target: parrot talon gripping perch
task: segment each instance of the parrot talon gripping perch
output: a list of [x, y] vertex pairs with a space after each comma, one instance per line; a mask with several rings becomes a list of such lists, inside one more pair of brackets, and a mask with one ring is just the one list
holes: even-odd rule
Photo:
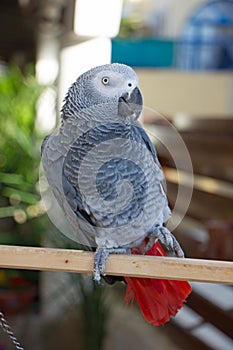
[[94, 281], [95, 281], [100, 284], [101, 276], [105, 276], [104, 269], [105, 271], [106, 262], [108, 255], [112, 253], [119, 254], [126, 254], [130, 253], [130, 249], [126, 248], [104, 248], [98, 247], [95, 253], [94, 260]]
[[148, 241], [143, 251], [143, 255], [144, 254], [153, 247], [157, 240], [158, 241], [164, 246], [165, 246], [168, 251], [174, 254], [178, 257], [180, 258], [184, 258], [184, 253], [178, 242], [175, 237], [165, 226], [155, 225], [149, 233], [147, 237], [148, 237]]

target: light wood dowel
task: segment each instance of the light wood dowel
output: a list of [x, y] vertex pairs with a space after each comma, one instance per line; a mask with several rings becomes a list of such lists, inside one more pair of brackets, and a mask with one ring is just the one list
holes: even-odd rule
[[[222, 261], [198, 259], [191, 259], [187, 258], [183, 259], [177, 258], [157, 257], [133, 255], [111, 254], [107, 260], [105, 274], [141, 277], [169, 279], [209, 282], [218, 283], [233, 284], [233, 262], [227, 261]], [[10, 268], [53, 271], [59, 271], [83, 273], [93, 273], [93, 262], [94, 254], [90, 252], [66, 249], [45, 248], [14, 246], [0, 245], [0, 268]]]

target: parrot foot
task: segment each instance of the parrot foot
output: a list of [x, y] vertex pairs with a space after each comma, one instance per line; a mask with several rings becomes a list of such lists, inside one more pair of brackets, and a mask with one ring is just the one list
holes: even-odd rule
[[177, 257], [184, 258], [184, 253], [180, 245], [173, 234], [165, 227], [163, 226], [157, 225], [153, 227], [152, 231], [150, 231], [148, 236], [149, 240], [144, 250], [144, 254], [150, 249], [151, 249], [157, 239], [161, 244], [165, 246], [167, 250], [175, 254]]
[[101, 277], [101, 275], [105, 275], [104, 271], [105, 269], [106, 261], [109, 254], [114, 253], [122, 254], [126, 254], [130, 253], [130, 249], [128, 248], [97, 248], [95, 253], [94, 260], [94, 281], [97, 281], [95, 282], [100, 283]]

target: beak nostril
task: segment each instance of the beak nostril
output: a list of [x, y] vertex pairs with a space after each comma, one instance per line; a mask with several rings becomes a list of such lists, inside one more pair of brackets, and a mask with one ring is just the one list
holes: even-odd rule
[[121, 97], [126, 101], [128, 100], [130, 95], [128, 94], [130, 93], [127, 92], [123, 93]]

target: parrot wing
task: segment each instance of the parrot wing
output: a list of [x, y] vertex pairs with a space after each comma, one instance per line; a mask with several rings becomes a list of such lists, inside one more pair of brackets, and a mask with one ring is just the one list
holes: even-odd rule
[[[78, 191], [68, 180], [63, 174], [62, 171], [64, 163], [66, 151], [61, 145], [59, 135], [50, 135], [45, 137], [41, 148], [43, 169], [46, 175], [42, 177], [48, 184], [45, 191], [41, 188], [41, 193], [46, 206], [47, 212], [51, 220], [59, 230], [71, 239], [83, 245], [88, 249], [92, 247], [96, 246], [95, 239], [95, 230], [89, 214], [88, 209], [85, 205]], [[46, 205], [47, 201], [50, 205]], [[80, 219], [77, 222], [77, 217]]]
[[[159, 169], [160, 169], [159, 176], [160, 179], [161, 189], [164, 195], [166, 195], [166, 186], [165, 179], [161, 165], [158, 159], [156, 150], [154, 146], [149, 137], [143, 128], [140, 128], [140, 133], [143, 140], [146, 146], [153, 156], [154, 161]], [[171, 214], [171, 213], [170, 209], [168, 205], [168, 201], [166, 201], [166, 205], [164, 206], [163, 215], [163, 222], [165, 222], [170, 218]]]
[[[175, 316], [179, 310], [183, 307], [183, 304], [192, 290], [190, 284], [186, 281], [166, 280], [146, 278], [124, 277], [127, 284], [125, 299], [126, 304], [132, 303], [135, 297], [143, 315], [148, 322], [156, 326], [162, 325], [170, 320], [171, 316]], [[153, 155], [154, 161], [160, 169], [160, 180], [162, 188], [165, 194], [165, 180], [161, 166], [158, 160], [155, 148], [153, 144], [143, 128], [138, 129], [148, 149], [151, 153]], [[159, 242], [155, 242], [151, 249], [146, 252], [146, 255], [159, 256], [166, 256], [166, 254]], [[166, 222], [171, 214], [168, 203], [165, 204], [163, 212], [163, 221]], [[130, 250], [132, 254], [143, 254], [138, 247]], [[147, 242], [147, 238], [144, 240]]]

